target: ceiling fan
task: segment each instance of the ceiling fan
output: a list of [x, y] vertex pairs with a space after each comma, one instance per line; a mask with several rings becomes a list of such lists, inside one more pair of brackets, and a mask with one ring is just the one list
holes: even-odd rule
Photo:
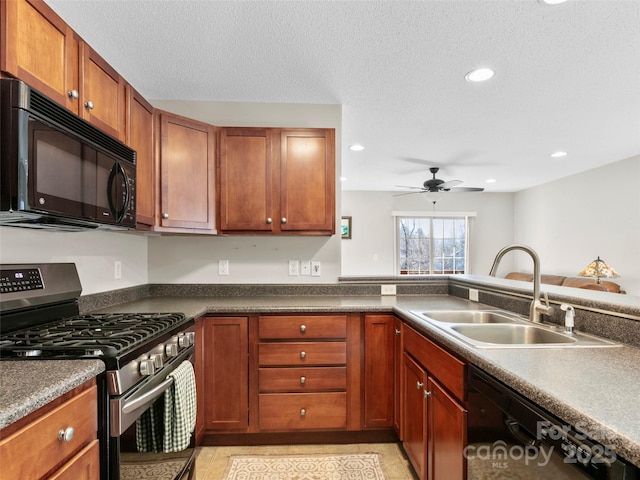
[[463, 182], [460, 180], [454, 180], [446, 181], [436, 178], [436, 175], [440, 168], [432, 167], [428, 169], [432, 173], [433, 178], [429, 179], [424, 182], [422, 187], [404, 186], [398, 185], [398, 187], [416, 189], [417, 191], [396, 195], [395, 196], [412, 194], [415, 193], [421, 193], [428, 192], [432, 193], [443, 192], [480, 192], [484, 190], [484, 188], [476, 187], [455, 187]]

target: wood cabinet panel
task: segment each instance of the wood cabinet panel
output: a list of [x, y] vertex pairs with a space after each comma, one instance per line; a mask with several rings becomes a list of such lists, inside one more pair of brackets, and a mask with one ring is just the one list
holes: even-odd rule
[[259, 364], [262, 366], [282, 366], [287, 365], [291, 366], [314, 365], [337, 365], [346, 364], [346, 342], [288, 342], [286, 343], [261, 343], [259, 346]]
[[159, 112], [160, 134], [160, 227], [168, 227], [169, 231], [189, 231], [205, 233], [214, 233], [215, 206], [214, 177], [214, 155], [215, 151], [214, 128], [209, 125], [165, 112]]
[[82, 117], [107, 133], [124, 142], [126, 135], [125, 123], [126, 117], [126, 95], [125, 82], [115, 70], [90, 47], [84, 41], [81, 45], [82, 71], [81, 69], [82, 86], [80, 93], [80, 108]]
[[126, 143], [137, 152], [136, 162], [136, 220], [138, 225], [153, 226], [155, 222], [155, 208], [156, 180], [153, 145], [154, 126], [153, 117], [153, 107], [131, 86], [127, 84], [127, 128]]
[[49, 480], [100, 480], [100, 465], [99, 444], [99, 440], [95, 440], [76, 455], [63, 467], [54, 475]]
[[274, 228], [272, 190], [273, 175], [272, 140], [273, 134], [271, 130], [263, 128], [222, 128], [220, 135], [219, 177], [220, 187], [220, 226], [221, 231], [238, 230], [246, 230], [270, 232]]
[[282, 130], [281, 135], [280, 188], [281, 217], [287, 220], [280, 225], [282, 232], [310, 231], [323, 232], [330, 234], [335, 233], [335, 154], [334, 149], [335, 142], [333, 130], [327, 129], [316, 129], [314, 130]]
[[393, 426], [394, 384], [394, 323], [395, 317], [391, 315], [370, 315], [365, 315], [364, 324], [364, 364], [365, 368], [364, 377], [364, 423], [366, 428], [377, 427], [389, 427]]
[[466, 410], [462, 407], [440, 386], [436, 380], [430, 377], [428, 381], [429, 401], [429, 425], [428, 456], [429, 480], [465, 479], [466, 475], [466, 461], [463, 452], [467, 444], [467, 435]]
[[347, 319], [346, 315], [297, 316], [261, 316], [259, 319], [259, 335], [261, 339], [341, 339], [346, 337], [347, 323]]
[[411, 328], [404, 326], [403, 335], [404, 349], [412, 354], [422, 365], [427, 366], [429, 372], [446, 388], [458, 399], [462, 401], [466, 401], [466, 391], [465, 387], [466, 369], [466, 364], [455, 357]]
[[72, 30], [43, 0], [12, 0], [0, 2], [0, 17], [2, 18], [0, 64], [1, 70], [21, 79], [40, 92], [77, 114], [79, 101], [77, 97], [69, 96], [69, 91], [80, 91], [79, 72], [79, 44], [78, 39]]
[[274, 394], [268, 393], [260, 394], [259, 406], [260, 412], [259, 419], [260, 429], [265, 431], [272, 430], [297, 430], [338, 429], [345, 428], [347, 415], [346, 406], [347, 396], [346, 392], [330, 392], [326, 393], [295, 393]]
[[393, 363], [394, 367], [394, 385], [393, 389], [394, 393], [394, 427], [400, 440], [403, 440], [402, 419], [403, 408], [402, 401], [402, 396], [403, 380], [402, 375], [403, 349], [402, 322], [399, 318], [394, 318], [394, 359]]
[[[0, 458], [11, 458], [12, 462], [3, 462], [2, 469], [3, 478], [40, 478], [46, 473], [51, 471], [95, 439], [97, 435], [97, 387], [92, 386], [14, 433], [0, 440]], [[74, 431], [73, 437], [69, 441], [65, 441], [58, 438], [61, 431], [65, 431], [68, 427], [72, 427]]]
[[248, 318], [244, 317], [213, 317], [205, 319], [204, 330], [203, 358], [205, 375], [204, 384], [204, 420], [206, 429], [229, 431], [246, 431], [249, 423], [248, 398]]
[[270, 368], [260, 368], [259, 373], [259, 388], [261, 392], [269, 392], [284, 391], [295, 392], [329, 390], [345, 390], [347, 386], [347, 376], [346, 367], [318, 367], [296, 368], [281, 368], [274, 367]]
[[404, 387], [403, 395], [404, 401], [403, 436], [403, 446], [420, 480], [426, 480], [426, 453], [427, 431], [427, 403], [423, 393], [423, 388], [427, 380], [426, 372], [412, 357], [405, 353], [403, 357]]

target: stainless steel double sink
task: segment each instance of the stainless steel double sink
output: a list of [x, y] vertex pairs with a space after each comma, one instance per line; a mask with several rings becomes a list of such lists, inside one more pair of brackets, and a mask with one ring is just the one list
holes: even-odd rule
[[477, 348], [551, 348], [612, 347], [621, 344], [587, 334], [575, 332], [571, 334], [564, 333], [563, 328], [544, 324], [534, 324], [525, 317], [503, 310], [445, 310], [441, 311], [411, 311], [412, 314], [449, 333], [453, 336]]

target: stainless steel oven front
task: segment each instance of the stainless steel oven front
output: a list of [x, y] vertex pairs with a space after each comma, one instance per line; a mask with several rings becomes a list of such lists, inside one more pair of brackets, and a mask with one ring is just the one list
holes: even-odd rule
[[[170, 388], [174, 381], [171, 375], [185, 360], [193, 364], [194, 347], [192, 343], [174, 356], [168, 357], [163, 355], [166, 361], [157, 363], [156, 354], [151, 353], [130, 364], [130, 368], [115, 372], [107, 372], [109, 416], [109, 455], [110, 461], [109, 480], [138, 480], [142, 478], [150, 478], [166, 480], [193, 480], [195, 476], [195, 439], [192, 433], [188, 447], [181, 451], [167, 453], [163, 451], [161, 441], [153, 448], [149, 448], [149, 442], [143, 442], [141, 429], [148, 430], [145, 434], [161, 435], [165, 426], [163, 402], [166, 391]], [[127, 377], [140, 375], [141, 370], [145, 378], [119, 395], [112, 393], [132, 379]], [[189, 331], [179, 335], [186, 338], [193, 332]], [[143, 428], [140, 421], [143, 417], [147, 423]], [[163, 352], [167, 345], [158, 346]]]

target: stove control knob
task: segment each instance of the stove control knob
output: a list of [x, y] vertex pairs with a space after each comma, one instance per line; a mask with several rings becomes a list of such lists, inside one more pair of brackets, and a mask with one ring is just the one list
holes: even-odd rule
[[154, 361], [150, 359], [141, 360], [139, 370], [141, 375], [144, 376], [149, 376], [154, 374], [155, 370]]
[[185, 335], [183, 334], [179, 334], [178, 337], [178, 345], [182, 348], [186, 348], [191, 345], [189, 343], [189, 338]]
[[169, 344], [165, 345], [165, 352], [168, 358], [169, 357], [174, 357], [178, 355], [178, 345], [174, 343]]
[[161, 354], [152, 354], [150, 357], [154, 365], [155, 369], [161, 369], [163, 366], [163, 355]]

